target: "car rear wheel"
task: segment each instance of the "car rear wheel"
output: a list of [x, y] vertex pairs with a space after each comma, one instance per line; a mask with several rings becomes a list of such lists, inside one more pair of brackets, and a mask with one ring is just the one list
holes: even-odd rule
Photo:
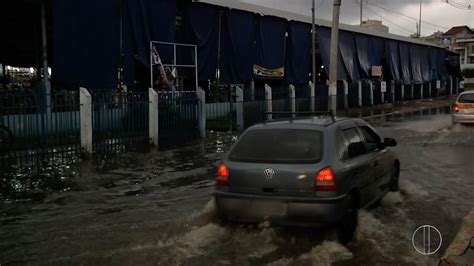
[[358, 214], [358, 205], [356, 199], [353, 195], [349, 195], [346, 201], [346, 207], [342, 218], [339, 224], [337, 231], [337, 237], [339, 242], [344, 245], [350, 242], [353, 238], [355, 230], [357, 226]]
[[398, 192], [399, 190], [399, 172], [400, 172], [398, 167], [394, 167], [393, 171], [392, 169], [390, 185], [389, 187], [391, 192]]

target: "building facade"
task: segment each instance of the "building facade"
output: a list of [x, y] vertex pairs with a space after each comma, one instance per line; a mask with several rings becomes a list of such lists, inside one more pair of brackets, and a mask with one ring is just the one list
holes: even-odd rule
[[377, 31], [379, 31], [387, 33], [389, 32], [389, 27], [382, 24], [382, 21], [376, 20], [369, 20], [371, 19], [363, 21], [362, 22], [360, 25], [361, 27], [366, 28]]

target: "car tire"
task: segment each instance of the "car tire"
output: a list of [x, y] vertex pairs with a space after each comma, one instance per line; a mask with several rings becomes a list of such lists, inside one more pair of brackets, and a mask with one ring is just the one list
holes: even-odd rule
[[338, 226], [337, 231], [337, 238], [340, 243], [344, 245], [348, 244], [352, 240], [357, 226], [358, 216], [358, 204], [355, 197], [350, 194], [346, 200], [346, 205], [344, 210], [344, 214]]
[[398, 192], [399, 190], [399, 172], [400, 174], [399, 168], [395, 166], [393, 170], [392, 170], [390, 183], [389, 188], [390, 191], [393, 192]]

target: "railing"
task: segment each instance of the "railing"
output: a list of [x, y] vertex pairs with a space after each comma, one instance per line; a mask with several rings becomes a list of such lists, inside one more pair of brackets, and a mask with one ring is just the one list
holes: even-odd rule
[[[17, 92], [0, 92], [0, 168], [7, 168], [14, 165], [23, 166], [43, 164], [43, 163], [56, 164], [78, 160], [81, 155], [108, 154], [113, 154], [131, 151], [143, 151], [150, 147], [149, 143], [158, 144], [160, 148], [169, 148], [200, 136], [199, 112], [203, 106], [197, 96], [196, 92], [183, 92], [160, 94], [156, 100], [151, 101], [149, 92], [133, 92], [97, 91], [90, 93], [84, 89], [79, 91], [64, 91], [47, 94], [27, 91]], [[152, 116], [150, 116], [150, 110], [154, 110]], [[152, 130], [151, 126], [156, 126], [156, 130]], [[156, 135], [157, 140], [152, 142]]]
[[[72, 160], [76, 160], [80, 152], [79, 105], [79, 98], [77, 92], [64, 92], [54, 93], [43, 96], [29, 92], [20, 92], [22, 93], [8, 92], [6, 93], [0, 92], [0, 124], [4, 125], [11, 132], [12, 137], [8, 142], [0, 145], [8, 145], [8, 149], [1, 149], [3, 154], [0, 154], [0, 167], [2, 168], [14, 165], [23, 166], [40, 162], [47, 161], [54, 164], [60, 164]], [[44, 101], [45, 96], [48, 100]]]
[[159, 142], [161, 148], [167, 148], [182, 144], [199, 137], [199, 123], [198, 117], [201, 106], [198, 98], [196, 92], [192, 91], [187, 92], [169, 93], [159, 93], [159, 112]]
[[[275, 119], [287, 116], [287, 113], [293, 113], [292, 116], [297, 116], [304, 112], [326, 111], [329, 109], [328, 84], [320, 83], [315, 86], [294, 86], [278, 87], [275, 91], [267, 85], [263, 88], [253, 88], [247, 86], [242, 92], [242, 98], [235, 97], [223, 102], [206, 103], [207, 129], [214, 130], [218, 128], [216, 124], [222, 125], [222, 130], [230, 130], [235, 128], [241, 130], [260, 122], [270, 119]], [[343, 114], [349, 109], [370, 107], [410, 100], [420, 100], [437, 96], [458, 93], [457, 82], [448, 80], [444, 81], [436, 81], [417, 84], [405, 84], [386, 81], [384, 86], [381, 81], [368, 80], [349, 82], [339, 81], [337, 85], [337, 106], [338, 114]], [[253, 95], [254, 100], [248, 95]]]
[[93, 149], [95, 153], [99, 154], [122, 153], [126, 151], [138, 151], [146, 149], [148, 145], [148, 115], [149, 105], [148, 92], [122, 92], [98, 91], [92, 93], [92, 120], [93, 142]]

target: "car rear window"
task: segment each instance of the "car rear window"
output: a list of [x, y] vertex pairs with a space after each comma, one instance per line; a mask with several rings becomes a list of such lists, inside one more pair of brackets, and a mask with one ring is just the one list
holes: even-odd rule
[[474, 103], [474, 93], [470, 93], [462, 95], [461, 95], [458, 101], [460, 103]]
[[322, 149], [322, 135], [321, 131], [309, 130], [281, 129], [258, 129], [251, 130], [244, 134], [229, 154], [229, 160], [239, 162], [272, 163], [286, 163], [291, 164], [302, 163], [315, 163], [321, 161]]

